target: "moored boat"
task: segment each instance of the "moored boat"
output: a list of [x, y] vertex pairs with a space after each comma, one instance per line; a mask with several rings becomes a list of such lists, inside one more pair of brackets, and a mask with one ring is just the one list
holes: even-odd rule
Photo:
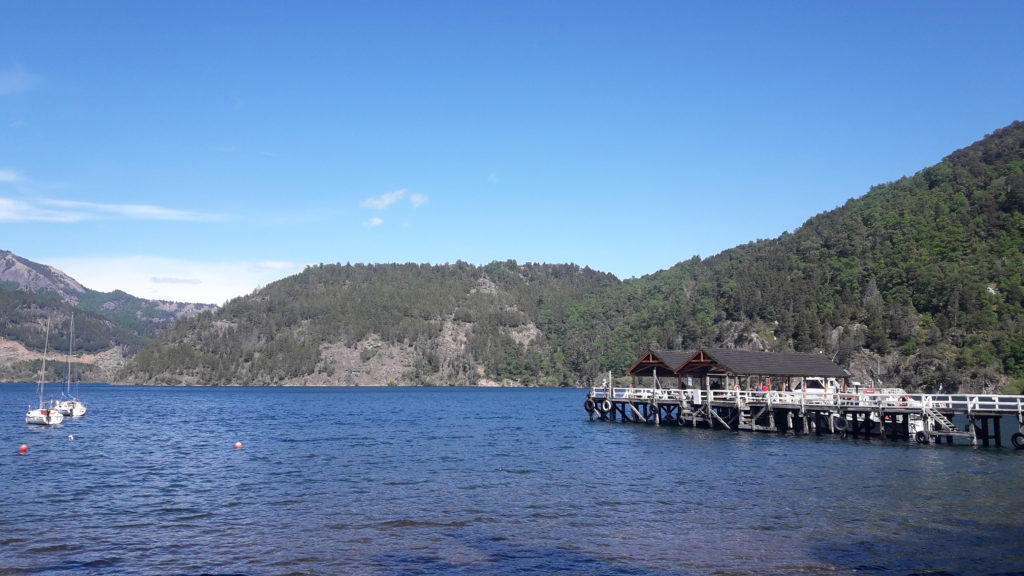
[[45, 385], [45, 371], [48, 348], [49, 318], [47, 323], [41, 372], [37, 387], [38, 401], [38, 407], [29, 406], [24, 418], [27, 424], [44, 425], [54, 425], [59, 424], [63, 421], [64, 416], [59, 409], [55, 408], [54, 403], [44, 404], [43, 398]]
[[74, 324], [74, 318], [72, 315], [67, 360], [65, 386], [65, 390], [62, 391], [60, 400], [55, 403], [55, 408], [64, 416], [69, 416], [73, 418], [77, 418], [83, 416], [87, 410], [87, 405], [72, 394], [72, 365], [71, 361], [73, 350]]
[[64, 420], [64, 415], [56, 408], [41, 405], [36, 408], [29, 407], [25, 415], [25, 421], [28, 424], [43, 425], [54, 425], [59, 424]]

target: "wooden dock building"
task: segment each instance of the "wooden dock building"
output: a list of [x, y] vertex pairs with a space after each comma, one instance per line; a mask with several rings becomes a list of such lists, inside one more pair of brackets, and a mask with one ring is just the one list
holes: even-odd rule
[[[629, 386], [615, 387], [611, 377], [590, 389], [583, 405], [591, 419], [660, 425], [665, 424], [721, 429], [801, 434], [832, 434], [845, 437], [954, 443], [954, 438], [964, 439], [972, 445], [1002, 446], [1002, 421], [1012, 415], [1018, 423], [1009, 440], [1014, 448], [1024, 448], [1024, 396], [968, 394], [910, 394], [898, 388], [866, 388], [851, 380], [849, 373], [821, 354], [775, 353], [716, 348], [687, 351], [647, 349], [628, 369]], [[958, 415], [967, 421], [961, 429], [952, 422]]]

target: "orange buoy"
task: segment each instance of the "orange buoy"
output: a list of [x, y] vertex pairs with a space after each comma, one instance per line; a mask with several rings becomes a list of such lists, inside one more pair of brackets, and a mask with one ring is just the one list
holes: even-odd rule
[[234, 448], [237, 450], [238, 449], [242, 449], [243, 446], [241, 442], [237, 442], [234, 444]]
[[19, 454], [24, 454], [26, 453], [28, 449], [28, 445], [26, 444], [21, 444], [19, 448]]

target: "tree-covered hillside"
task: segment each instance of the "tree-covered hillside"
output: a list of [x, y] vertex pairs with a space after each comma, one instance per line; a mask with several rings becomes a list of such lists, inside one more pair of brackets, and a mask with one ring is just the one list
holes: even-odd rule
[[[230, 302], [220, 311], [183, 321], [141, 352], [122, 375], [125, 381], [216, 384], [341, 383], [472, 384], [489, 381], [563, 386], [625, 369], [645, 347], [685, 349], [712, 345], [774, 350], [823, 351], [860, 378], [909, 388], [998, 389], [1014, 378], [1024, 378], [1024, 287], [1024, 123], [1016, 122], [911, 177], [880, 186], [834, 210], [813, 217], [793, 233], [740, 246], [704, 260], [692, 258], [664, 271], [628, 281], [572, 265], [496, 263], [483, 267], [467, 265], [322, 265]], [[385, 382], [373, 380], [373, 365], [398, 362], [401, 373]]]
[[563, 385], [571, 383], [572, 369], [535, 324], [562, 317], [568, 304], [619, 282], [615, 277], [573, 265], [519, 265], [514, 262], [494, 263], [482, 268], [459, 262], [451, 265], [388, 264], [311, 266], [298, 275], [271, 284], [253, 295], [233, 300], [217, 313], [206, 313], [179, 323], [139, 354], [122, 377], [129, 381], [152, 383], [281, 384], [318, 372], [331, 384], [345, 383], [345, 375], [360, 367], [334, 365], [322, 350], [332, 343], [359, 350], [359, 364], [382, 362], [377, 352], [382, 345], [410, 350], [412, 359], [395, 383], [472, 385], [484, 378], [505, 379], [535, 385]]
[[[912, 176], [882, 185], [832, 211], [815, 216], [791, 234], [734, 248], [703, 261], [693, 260], [627, 284], [608, 300], [584, 302], [579, 310], [589, 312], [582, 324], [601, 317], [609, 307], [628, 303], [616, 330], [636, 341], [662, 347], [684, 348], [725, 343], [753, 345], [777, 350], [824, 351], [845, 366], [869, 353], [874, 356], [875, 374], [863, 369], [861, 376], [879, 378], [911, 387], [949, 385], [994, 387], [1002, 376], [1024, 377], [1024, 286], [1024, 123], [1018, 122]], [[594, 368], [612, 364], [614, 356], [601, 356]]]

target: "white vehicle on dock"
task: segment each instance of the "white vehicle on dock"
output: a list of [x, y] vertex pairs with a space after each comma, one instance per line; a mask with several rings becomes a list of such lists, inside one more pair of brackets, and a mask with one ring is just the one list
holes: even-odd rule
[[824, 394], [837, 393], [841, 391], [841, 384], [834, 378], [804, 378], [799, 382], [792, 386], [792, 392], [807, 394]]

